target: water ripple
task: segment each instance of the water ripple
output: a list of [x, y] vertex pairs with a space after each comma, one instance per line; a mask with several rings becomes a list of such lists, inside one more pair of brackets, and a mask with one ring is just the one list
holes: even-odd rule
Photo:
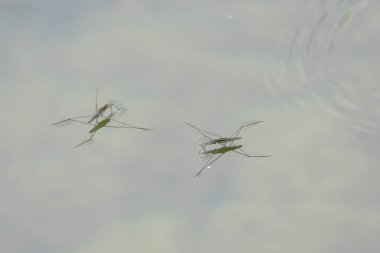
[[379, 62], [371, 54], [377, 51], [376, 40], [370, 40], [374, 35], [376, 28], [371, 20], [376, 14], [374, 10], [378, 4], [364, 0], [338, 0], [332, 1], [321, 0], [317, 1], [304, 1], [302, 5], [297, 5], [298, 21], [299, 25], [295, 32], [289, 46], [287, 72], [293, 72], [297, 81], [301, 86], [303, 97], [313, 96], [323, 100], [325, 105], [325, 110], [333, 116], [347, 121], [350, 126], [350, 134], [360, 139], [373, 141], [365, 141], [367, 146], [376, 147], [380, 137], [377, 133], [380, 129], [380, 113], [379, 109], [380, 103], [380, 89], [378, 84], [379, 77], [373, 65]]

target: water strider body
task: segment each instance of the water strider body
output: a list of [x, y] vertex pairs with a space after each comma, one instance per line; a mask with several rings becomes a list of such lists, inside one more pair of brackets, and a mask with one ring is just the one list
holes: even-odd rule
[[101, 115], [109, 108], [111, 108], [112, 104], [113, 103], [108, 103], [104, 105], [98, 109], [97, 110], [96, 112], [90, 119], [87, 123], [90, 123], [96, 119]]
[[97, 131], [101, 128], [105, 127], [111, 120], [111, 119], [113, 116], [112, 114], [110, 115], [106, 118], [97, 123], [89, 132], [89, 133], [93, 133]]
[[204, 146], [208, 145], [219, 144], [225, 144], [229, 142], [233, 142], [234, 141], [239, 140], [242, 138], [240, 137], [219, 137], [221, 138], [212, 139], [204, 142], [203, 144]]
[[115, 115], [118, 111], [114, 112], [113, 112], [107, 116], [107, 117], [100, 121], [95, 124], [92, 129], [89, 130], [89, 132], [91, 135], [84, 141], [75, 146], [74, 148], [76, 148], [86, 143], [91, 141], [93, 138], [93, 137], [98, 130], [104, 127], [107, 127], [107, 124], [111, 121], [113, 116], [115, 116]]
[[202, 153], [202, 155], [208, 155], [223, 154], [227, 152], [233, 151], [239, 149], [243, 147], [242, 145], [237, 145], [235, 146], [225, 146], [218, 148], [217, 148], [210, 150], [204, 150]]
[[97, 90], [96, 97], [95, 111], [96, 111], [87, 123], [90, 123], [104, 114], [107, 110], [108, 108], [112, 114], [115, 108], [117, 112], [120, 109], [124, 110], [124, 108], [122, 107], [117, 106], [116, 103], [118, 101], [109, 101], [104, 105], [98, 108], [97, 98], [99, 91], [100, 90]]

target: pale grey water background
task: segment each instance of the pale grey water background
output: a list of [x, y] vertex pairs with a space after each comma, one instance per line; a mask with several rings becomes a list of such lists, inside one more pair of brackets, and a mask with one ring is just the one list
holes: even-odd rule
[[[65, 1], [14, 1], [0, 0], [0, 102], [2, 118], [0, 136], [0, 253], [166, 252], [332, 252], [379, 252], [380, 225], [379, 144], [380, 88], [379, 84], [380, 2], [375, 0], [356, 0], [134, 1], [69, 0]], [[121, 100], [130, 109], [120, 120], [141, 126], [155, 128], [153, 132], [107, 129], [98, 133], [93, 144], [76, 150], [71, 148], [85, 138], [88, 128], [82, 126], [48, 127], [50, 123], [66, 117], [91, 113], [94, 107], [94, 94], [100, 86], [100, 102], [111, 98]], [[192, 177], [202, 165], [197, 145], [200, 135], [182, 122], [187, 121], [211, 131], [227, 135], [244, 121], [265, 120], [261, 125], [243, 132], [243, 143], [249, 152], [273, 155], [268, 159], [254, 160], [230, 154], [217, 162], [199, 178]]]

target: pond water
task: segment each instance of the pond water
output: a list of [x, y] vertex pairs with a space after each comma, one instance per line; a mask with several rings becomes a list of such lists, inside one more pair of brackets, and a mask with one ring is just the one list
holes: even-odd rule
[[[379, 252], [380, 224], [379, 144], [380, 140], [380, 50], [380, 2], [375, 0], [286, 0], [188, 1], [80, 0], [54, 1], [0, 0], [0, 101], [2, 119], [0, 135], [0, 252], [16, 253], [33, 252], [43, 253], [152, 252], [319, 252]], [[74, 123], [60, 127], [48, 126], [53, 122], [70, 117], [93, 114], [95, 109], [95, 94], [99, 88], [98, 103], [103, 104], [111, 98], [122, 102], [129, 110], [117, 119], [130, 124], [155, 129], [149, 132], [132, 129], [101, 129], [94, 137], [93, 143], [72, 149], [88, 136], [89, 126]], [[188, 122], [219, 135], [228, 136], [244, 122], [264, 121], [241, 132], [242, 140], [235, 142], [251, 154], [272, 155], [268, 158], [248, 158], [235, 153], [226, 154], [198, 177], [192, 177], [204, 165], [198, 144], [202, 136], [183, 122]]]

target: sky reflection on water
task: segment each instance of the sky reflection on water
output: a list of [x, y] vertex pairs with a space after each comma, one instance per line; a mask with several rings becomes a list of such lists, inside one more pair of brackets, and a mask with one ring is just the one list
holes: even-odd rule
[[[0, 105], [2, 109], [0, 176], [0, 252], [75, 252], [255, 252], [377, 252], [380, 230], [378, 168], [380, 99], [379, 76], [379, 2], [372, 0], [210, 1], [45, 1], [4, 1], [0, 2], [0, 29], [3, 39], [0, 45]], [[190, 122], [213, 132], [227, 135], [242, 123], [262, 119], [260, 126], [242, 132], [244, 148], [251, 153], [270, 154], [271, 158], [254, 160], [230, 154], [219, 160], [199, 178], [192, 177], [203, 164], [198, 152], [199, 134], [182, 122]], [[75, 150], [71, 148], [87, 136], [88, 129], [82, 126], [48, 127], [52, 122], [72, 116], [93, 113], [96, 88], [100, 88], [99, 99], [103, 103], [110, 99], [122, 101], [129, 111], [119, 119], [131, 124], [154, 128], [148, 132], [107, 129], [96, 135], [94, 143]]]

